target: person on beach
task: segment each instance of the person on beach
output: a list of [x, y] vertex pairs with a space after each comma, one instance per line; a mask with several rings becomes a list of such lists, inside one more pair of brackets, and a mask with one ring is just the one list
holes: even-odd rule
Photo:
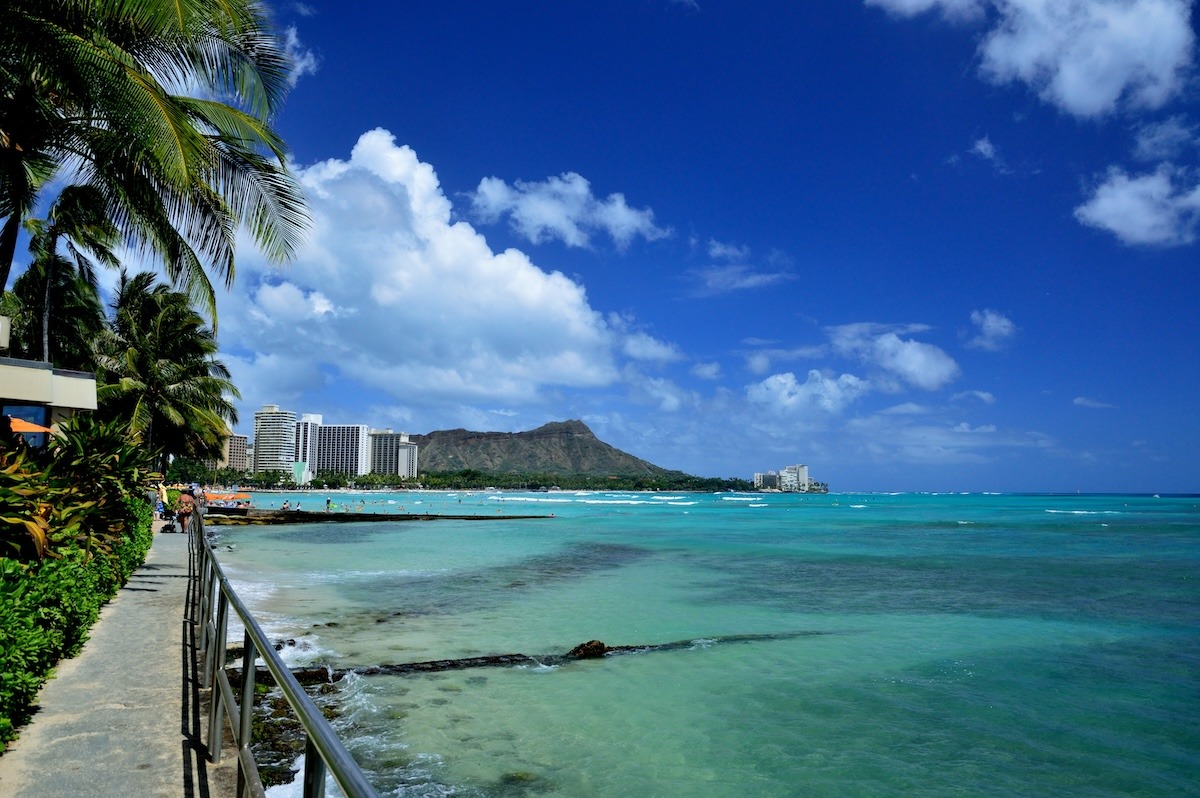
[[332, 507], [331, 499], [327, 497], [325, 505], [325, 510], [326, 512], [330, 512]]
[[188, 532], [190, 517], [195, 508], [195, 500], [190, 490], [185, 490], [180, 495], [178, 499], [178, 504], [176, 512], [176, 518], [179, 524], [181, 532], [186, 534]]
[[290, 510], [290, 502], [289, 500], [285, 500], [283, 504], [281, 509], [282, 511], [286, 511]]

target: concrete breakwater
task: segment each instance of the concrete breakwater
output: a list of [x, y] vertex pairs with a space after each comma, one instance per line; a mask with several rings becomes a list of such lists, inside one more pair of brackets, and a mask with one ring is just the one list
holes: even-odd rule
[[424, 521], [444, 520], [479, 521], [553, 519], [554, 515], [515, 515], [509, 514], [479, 515], [424, 514], [401, 512], [374, 512], [366, 511], [344, 512], [306, 511], [248, 508], [229, 508], [210, 506], [205, 510], [205, 524], [233, 526], [240, 525], [272, 525], [289, 524]]

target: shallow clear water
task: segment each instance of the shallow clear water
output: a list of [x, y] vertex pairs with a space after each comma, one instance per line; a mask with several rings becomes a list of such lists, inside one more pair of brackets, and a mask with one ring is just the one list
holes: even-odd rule
[[[856, 795], [1200, 795], [1200, 497], [955, 495], [519, 494], [426, 494], [368, 495], [360, 512], [475, 513], [493, 520], [245, 527], [222, 530], [221, 561], [270, 634], [299, 642], [284, 652], [295, 662], [320, 662], [342, 667], [464, 657], [491, 653], [560, 654], [588, 639], [624, 646], [695, 641], [679, 648], [548, 667], [486, 668], [427, 675], [356, 677], [342, 682], [340, 731], [382, 795], [721, 796]], [[553, 512], [554, 518], [506, 521], [503, 516]], [[258, 495], [259, 507], [297, 497]], [[340, 494], [334, 500], [357, 510], [359, 497]]]

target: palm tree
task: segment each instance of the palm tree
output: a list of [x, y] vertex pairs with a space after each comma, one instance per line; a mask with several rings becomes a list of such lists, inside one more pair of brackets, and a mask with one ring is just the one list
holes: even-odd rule
[[129, 240], [163, 258], [169, 277], [215, 315], [215, 296], [206, 268], [229, 284], [233, 280], [235, 235], [244, 224], [268, 256], [280, 262], [291, 258], [308, 223], [301, 190], [287, 170], [284, 144], [268, 125], [286, 92], [289, 62], [269, 30], [263, 5], [255, 0], [217, 0], [181, 3], [171, 0], [0, 0], [0, 175], [0, 289], [7, 285], [20, 224], [29, 216], [52, 177], [65, 174], [102, 192], [110, 217]]
[[[112, 250], [118, 241], [119, 231], [107, 216], [103, 195], [93, 186], [69, 186], [60, 193], [47, 220], [29, 220], [25, 225], [32, 235], [30, 249], [35, 257], [30, 272], [41, 278], [44, 288], [41, 299], [41, 354], [44, 362], [51, 363], [50, 330], [51, 311], [56, 284], [66, 300], [77, 297], [93, 306], [83, 308], [86, 320], [94, 320], [99, 309], [93, 258], [107, 266], [116, 267], [119, 263]], [[64, 239], [69, 257], [59, 252], [59, 243]], [[65, 323], [72, 319], [71, 315], [64, 314], [60, 317]], [[67, 323], [68, 328], [78, 326]], [[64, 367], [65, 363], [54, 361]]]
[[[10, 302], [10, 309], [2, 314], [12, 317], [10, 349], [13, 356], [34, 360], [47, 359], [57, 367], [85, 371], [94, 371], [93, 344], [106, 324], [104, 309], [95, 287], [82, 278], [68, 260], [60, 257], [49, 260], [38, 260], [15, 281], [12, 292], [6, 295]], [[47, 304], [47, 284], [50, 290]]]
[[215, 357], [218, 347], [212, 331], [192, 308], [188, 297], [157, 282], [153, 274], [145, 271], [130, 278], [123, 272], [112, 306], [113, 314], [109, 327], [97, 343], [99, 415], [120, 419], [156, 458], [156, 465], [164, 474], [172, 454], [201, 458], [219, 456], [228, 429], [237, 421], [236, 410], [228, 397], [240, 397], [224, 364]]

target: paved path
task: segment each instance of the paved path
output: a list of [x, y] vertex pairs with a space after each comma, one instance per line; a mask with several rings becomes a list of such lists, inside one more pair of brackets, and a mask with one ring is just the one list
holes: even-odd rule
[[190, 550], [183, 534], [156, 534], [146, 562], [104, 608], [79, 656], [59, 663], [56, 673], [39, 694], [39, 711], [0, 758], [0, 795], [4, 798], [112, 798], [128, 796], [174, 798], [230, 798], [236, 793], [236, 757], [228, 754], [219, 768], [207, 763], [201, 732], [207, 734], [205, 716], [201, 713], [192, 624], [184, 618]]

